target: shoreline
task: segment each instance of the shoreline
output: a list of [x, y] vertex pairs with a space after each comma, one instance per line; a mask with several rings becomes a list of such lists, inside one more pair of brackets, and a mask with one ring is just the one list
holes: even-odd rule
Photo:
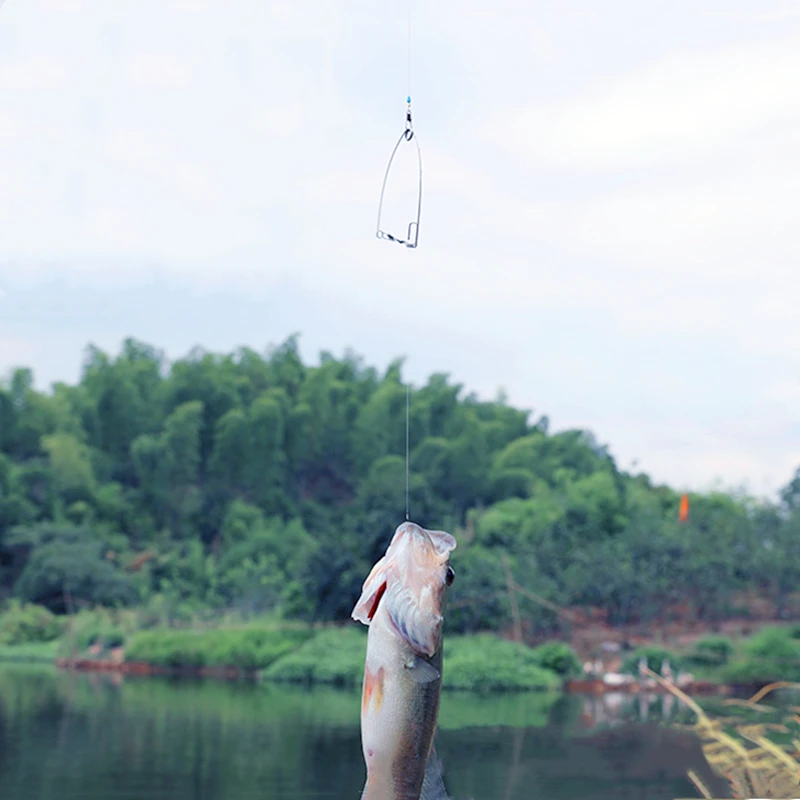
[[[629, 682], [617, 684], [609, 684], [600, 678], [592, 680], [578, 679], [565, 680], [563, 691], [567, 693], [590, 695], [599, 694], [621, 693], [628, 694], [667, 694], [671, 691], [655, 681], [649, 680], [643, 683], [634, 679]], [[692, 696], [729, 696], [742, 687], [734, 684], [718, 683], [710, 681], [695, 681], [676, 687], [686, 694]]]
[[[136, 629], [131, 623], [88, 612], [59, 638], [50, 641], [0, 646], [0, 663], [45, 664], [62, 671], [182, 679], [208, 679], [257, 683], [359, 687], [362, 681], [365, 633], [355, 626], [287, 627], [249, 624], [214, 628], [165, 628]], [[786, 653], [793, 649], [800, 664], [800, 625], [789, 628], [776, 626], [744, 640], [713, 636], [693, 642], [692, 649], [671, 650], [652, 641], [638, 650], [624, 650], [614, 641], [602, 643], [601, 656], [585, 662], [567, 642], [557, 638], [532, 646], [496, 633], [477, 633], [450, 637], [446, 648], [444, 690], [472, 690], [490, 693], [553, 691], [584, 696], [662, 694], [671, 690], [642, 672], [643, 658], [655, 674], [664, 670], [670, 685], [692, 696], [729, 697], [776, 680], [798, 680], [798, 674], [786, 663]]]
[[259, 670], [249, 670], [234, 666], [221, 665], [197, 667], [190, 666], [172, 667], [159, 666], [139, 661], [121, 661], [81, 658], [70, 659], [66, 658], [58, 658], [52, 663], [56, 668], [68, 671], [91, 672], [105, 672], [150, 677], [180, 677], [193, 678], [197, 677], [227, 680], [248, 680], [259, 681]]
[[[259, 670], [247, 670], [234, 666], [174, 667], [157, 666], [144, 662], [80, 658], [58, 658], [52, 664], [57, 668], [65, 671], [80, 672], [100, 672], [141, 677], [201, 678], [219, 680], [260, 682]], [[609, 684], [599, 678], [590, 680], [582, 679], [566, 679], [559, 690], [565, 694], [594, 695], [618, 693], [629, 694], [669, 694], [667, 688], [652, 680], [643, 683], [634, 679], [628, 682], [619, 684]], [[748, 691], [753, 687], [749, 684], [728, 684], [709, 681], [696, 681], [678, 688], [686, 694], [692, 696], [730, 696], [739, 691]], [[501, 693], [526, 690], [505, 689], [494, 692]], [[307, 685], [321, 685], [318, 681], [310, 681]]]

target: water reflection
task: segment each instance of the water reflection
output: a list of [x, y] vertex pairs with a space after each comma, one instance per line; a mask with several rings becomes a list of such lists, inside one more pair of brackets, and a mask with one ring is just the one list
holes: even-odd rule
[[644, 692], [633, 694], [622, 692], [609, 692], [604, 694], [586, 696], [581, 698], [581, 718], [587, 729], [611, 727], [631, 722], [650, 723], [674, 722], [691, 723], [692, 716], [672, 694]]
[[[360, 746], [358, 694], [348, 692], [294, 689], [209, 682], [183, 682], [102, 675], [73, 675], [49, 668], [0, 667], [0, 797], [45, 800], [116, 800], [235, 800], [253, 798], [358, 798], [365, 778]], [[724, 798], [725, 786], [715, 782], [694, 736], [653, 724], [661, 714], [679, 713], [665, 703], [666, 697], [525, 695], [483, 696], [446, 693], [443, 699], [437, 747], [445, 765], [447, 786], [455, 800], [517, 800], [539, 798], [595, 800], [694, 797], [697, 793], [686, 777], [686, 769], [695, 769]]]

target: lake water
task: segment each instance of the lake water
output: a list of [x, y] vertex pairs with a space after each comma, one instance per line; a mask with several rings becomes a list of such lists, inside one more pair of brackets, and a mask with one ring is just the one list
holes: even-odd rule
[[[21, 800], [248, 800], [252, 798], [335, 798], [359, 800], [365, 773], [360, 746], [359, 695], [346, 691], [297, 689], [271, 686], [65, 673], [49, 667], [0, 665], [0, 798]], [[528, 800], [532, 798], [598, 800], [698, 798], [685, 772], [693, 768], [720, 798], [730, 796], [725, 784], [713, 778], [694, 735], [658, 724], [660, 718], [684, 713], [664, 698], [654, 698], [649, 707], [642, 698], [514, 695], [484, 697], [447, 692], [443, 694], [437, 748], [443, 761], [449, 793], [456, 800]]]

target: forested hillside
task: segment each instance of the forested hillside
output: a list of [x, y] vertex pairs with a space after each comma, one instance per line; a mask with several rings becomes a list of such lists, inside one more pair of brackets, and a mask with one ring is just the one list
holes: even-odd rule
[[[347, 618], [362, 581], [405, 513], [405, 393], [399, 361], [382, 373], [349, 354], [339, 359], [325, 352], [316, 367], [302, 363], [294, 337], [264, 356], [248, 348], [223, 356], [198, 350], [171, 365], [151, 346], [128, 339], [117, 358], [89, 347], [80, 382], [37, 393], [30, 370], [19, 368], [0, 386], [0, 600], [13, 594], [63, 613], [88, 604], [152, 605], [176, 613], [206, 609], [276, 610], [290, 617], [317, 620]], [[800, 579], [800, 471], [776, 506], [718, 493], [692, 496], [689, 523], [678, 523], [678, 493], [620, 470], [607, 450], [586, 431], [549, 432], [548, 423], [501, 401], [481, 402], [443, 375], [434, 375], [410, 397], [411, 516], [423, 525], [448, 529], [459, 538], [448, 622], [453, 630], [493, 629], [510, 624], [504, 555], [518, 583], [558, 606], [602, 608], [611, 622], [652, 619], [679, 605], [706, 620], [740, 612], [747, 595], [762, 594], [779, 616], [790, 611]], [[530, 629], [550, 629], [559, 621], [553, 610], [523, 597], [520, 612]]]

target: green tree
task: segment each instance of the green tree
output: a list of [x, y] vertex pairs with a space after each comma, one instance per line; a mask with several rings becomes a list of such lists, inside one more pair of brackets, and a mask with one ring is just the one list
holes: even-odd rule
[[119, 606], [134, 603], [137, 598], [130, 581], [115, 563], [113, 551], [91, 531], [85, 528], [54, 524], [43, 524], [35, 526], [17, 529], [10, 535], [11, 543], [28, 551], [25, 565], [15, 586], [15, 594], [24, 601], [36, 603], [58, 613], [72, 611], [83, 605]]
[[[65, 583], [76, 586], [75, 602], [112, 603], [155, 596], [176, 615], [204, 608], [272, 609], [309, 619], [347, 619], [367, 573], [384, 549], [405, 512], [407, 399], [409, 427], [409, 496], [411, 517], [429, 527], [452, 530], [460, 543], [452, 561], [458, 575], [447, 620], [458, 630], [503, 629], [511, 622], [505, 571], [506, 558], [517, 582], [529, 592], [517, 598], [526, 631], [554, 631], [560, 618], [551, 605], [599, 607], [613, 622], [649, 622], [687, 610], [712, 621], [737, 612], [754, 596], [771, 601], [778, 616], [797, 613], [799, 470], [774, 503], [723, 492], [692, 493], [689, 523], [677, 523], [679, 493], [644, 476], [621, 473], [610, 453], [588, 430], [550, 431], [549, 418], [509, 406], [503, 394], [483, 401], [441, 372], [430, 376], [419, 388], [407, 387], [400, 358], [379, 371], [348, 350], [341, 357], [324, 351], [314, 365], [301, 359], [298, 335], [262, 353], [245, 347], [223, 355], [198, 348], [170, 364], [155, 346], [127, 338], [116, 356], [89, 346], [79, 382], [37, 392], [30, 369], [17, 368], [0, 387], [0, 597], [16, 591], [62, 609]], [[19, 539], [20, 531], [39, 531], [34, 539]]]

